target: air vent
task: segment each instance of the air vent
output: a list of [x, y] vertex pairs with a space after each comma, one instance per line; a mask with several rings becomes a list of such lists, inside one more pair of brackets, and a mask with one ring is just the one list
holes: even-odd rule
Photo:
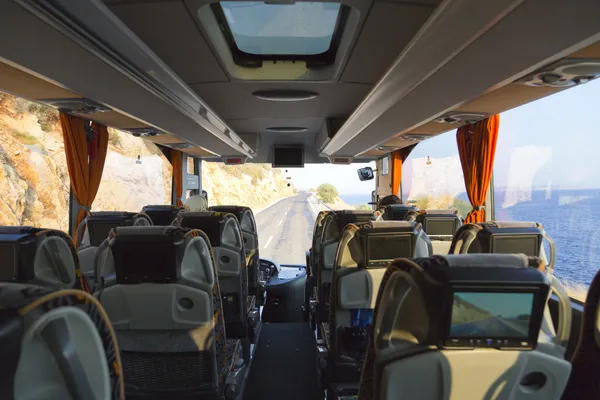
[[303, 101], [313, 99], [318, 97], [318, 93], [314, 92], [307, 91], [285, 90], [273, 90], [269, 91], [257, 91], [253, 93], [254, 96], [262, 100], [282, 102], [293, 101]]
[[481, 120], [488, 117], [491, 114], [485, 113], [459, 112], [452, 112], [446, 114], [439, 118], [435, 120], [435, 122], [449, 124], [472, 124]]
[[333, 164], [344, 165], [348, 165], [352, 163], [353, 159], [352, 157], [347, 157], [331, 156], [333, 157], [329, 157], [330, 163]]
[[132, 134], [133, 136], [138, 137], [150, 137], [155, 136], [160, 133], [163, 133], [153, 128], [132, 128], [130, 129], [123, 129], [126, 131]]
[[517, 82], [528, 86], [541, 87], [547, 87], [560, 88], [573, 86], [586, 83], [596, 78], [600, 77], [600, 60], [580, 60], [564, 60], [554, 64], [544, 69], [544, 71], [538, 72]]
[[269, 127], [271, 128], [267, 128], [267, 131], [275, 133], [299, 133], [306, 132], [308, 129], [305, 127]]
[[75, 98], [71, 99], [47, 99], [39, 100], [42, 102], [58, 109], [59, 111], [72, 114], [90, 114], [111, 111], [111, 109], [105, 106], [99, 104], [91, 100], [83, 98]]

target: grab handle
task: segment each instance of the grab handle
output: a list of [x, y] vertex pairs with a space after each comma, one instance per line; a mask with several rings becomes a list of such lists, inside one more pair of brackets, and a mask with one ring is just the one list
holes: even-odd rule
[[571, 301], [569, 296], [562, 284], [560, 282], [558, 278], [553, 275], [549, 275], [551, 282], [551, 288], [553, 293], [559, 298], [558, 319], [558, 325], [556, 335], [554, 339], [554, 343], [566, 349], [568, 344], [571, 331], [572, 317]]
[[551, 237], [544, 231], [543, 236], [544, 239], [549, 243], [550, 255], [550, 260], [548, 260], [548, 262], [547, 269], [551, 272], [549, 273], [553, 273], [554, 269], [555, 261], [555, 244]]

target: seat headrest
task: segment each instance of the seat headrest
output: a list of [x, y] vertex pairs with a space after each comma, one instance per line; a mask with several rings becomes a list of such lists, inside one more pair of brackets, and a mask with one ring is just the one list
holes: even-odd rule
[[149, 218], [143, 214], [140, 214], [128, 212], [92, 212], [86, 219], [86, 223], [89, 239], [89, 244], [92, 246], [98, 247], [103, 241], [107, 239], [111, 230], [118, 227], [129, 226], [148, 226], [152, 224]]
[[160, 226], [169, 226], [175, 219], [180, 211], [184, 209], [183, 207], [180, 207], [168, 205], [148, 205], [144, 206], [141, 212], [149, 216], [152, 221], [153, 225]]
[[545, 234], [540, 225], [534, 222], [487, 222], [476, 224], [466, 224], [459, 228], [455, 235], [453, 242], [451, 246], [450, 253], [493, 253], [516, 254], [524, 254], [530, 256], [540, 256], [542, 249], [542, 245]]
[[109, 244], [113, 259], [118, 284], [157, 283], [174, 283], [180, 279], [181, 275], [180, 267], [184, 256], [186, 247], [185, 238], [186, 230], [170, 227], [117, 227], [115, 236], [111, 239]]
[[417, 216], [416, 221], [422, 224], [424, 231], [430, 236], [441, 236], [454, 235], [458, 229], [462, 224], [460, 217], [452, 210], [426, 210]]
[[79, 263], [76, 251], [72, 241], [68, 235], [61, 231], [29, 227], [0, 227], [0, 258], [1, 262], [0, 275], [0, 281], [27, 283], [32, 283], [44, 286], [65, 289], [70, 289], [76, 286], [80, 275], [79, 270]]
[[[390, 345], [394, 339], [412, 343], [439, 346], [441, 342], [446, 346], [468, 346], [468, 340], [454, 343], [447, 341], [453, 337], [459, 338], [478, 337], [491, 337], [510, 341], [508, 348], [520, 347], [535, 348], [550, 286], [546, 273], [535, 268], [540, 263], [538, 258], [507, 255], [487, 255], [474, 257], [470, 255], [438, 256], [411, 260], [405, 259], [396, 260], [388, 268], [382, 279], [375, 312], [375, 346], [380, 349]], [[447, 306], [459, 303], [458, 310]], [[473, 303], [465, 305], [464, 299]], [[485, 347], [486, 342], [480, 344]]]
[[241, 249], [243, 245], [241, 237], [241, 230], [237, 219], [233, 214], [210, 211], [212, 212], [182, 213], [179, 217], [180, 223], [183, 228], [198, 229], [204, 232], [210, 240], [211, 246], [216, 247], [225, 246], [229, 246]]
[[390, 220], [388, 221], [375, 221], [369, 222], [363, 225], [365, 228], [380, 229], [392, 229], [398, 231], [412, 231], [416, 228], [414, 222], [410, 221], [400, 221]]

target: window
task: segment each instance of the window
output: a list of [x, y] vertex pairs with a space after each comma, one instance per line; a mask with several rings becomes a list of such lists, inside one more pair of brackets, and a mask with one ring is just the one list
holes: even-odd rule
[[583, 301], [589, 285], [600, 264], [600, 161], [597, 152], [600, 141], [600, 126], [597, 122], [597, 106], [600, 95], [600, 81], [593, 81], [509, 111], [502, 114], [494, 170], [495, 215], [497, 220], [539, 221], [555, 243], [556, 249], [555, 274], [565, 282], [572, 297]]
[[64, 152], [64, 146], [59, 121], [58, 113], [55, 109], [0, 92], [0, 225], [15, 226], [27, 225], [68, 231], [68, 211], [70, 182]]
[[157, 147], [153, 143], [120, 131], [109, 128], [109, 144], [101, 182], [97, 195], [92, 207], [92, 211], [118, 211], [139, 212], [146, 205], [171, 204], [172, 172], [171, 164]]
[[290, 59], [312, 61], [329, 64], [333, 63], [346, 14], [346, 8], [338, 3], [302, 2], [291, 4], [267, 4], [263, 2], [233, 1], [223, 1], [212, 5], [212, 9], [232, 51], [236, 63], [255, 63], [265, 59], [278, 60]]
[[389, 171], [389, 156], [385, 156], [387, 157], [383, 157], [381, 164], [382, 172], [381, 170], [381, 175], [384, 176], [388, 175]]
[[403, 198], [423, 209], [454, 209], [458, 211], [460, 216], [464, 218], [471, 209], [465, 187], [463, 174], [456, 142], [456, 131], [451, 131], [425, 141], [417, 145], [403, 164], [402, 193]]

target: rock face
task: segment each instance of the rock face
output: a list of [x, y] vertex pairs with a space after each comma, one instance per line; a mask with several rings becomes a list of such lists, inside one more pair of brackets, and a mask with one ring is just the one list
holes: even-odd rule
[[[11, 96], [0, 93], [0, 225], [25, 225], [68, 230], [68, 208], [70, 184], [64, 152], [63, 138], [58, 123], [48, 123], [48, 114], [53, 111]], [[109, 148], [100, 187], [92, 209], [98, 211], [140, 211], [143, 206], [149, 204], [169, 204], [171, 197], [171, 164], [154, 144], [121, 132], [109, 129]], [[236, 204], [260, 208], [279, 198], [292, 195], [295, 190], [278, 170], [271, 169], [270, 165], [246, 165], [231, 167], [218, 163], [203, 163], [202, 171], [203, 187], [208, 192], [210, 204]], [[39, 122], [42, 118], [45, 131], [41, 128]]]

